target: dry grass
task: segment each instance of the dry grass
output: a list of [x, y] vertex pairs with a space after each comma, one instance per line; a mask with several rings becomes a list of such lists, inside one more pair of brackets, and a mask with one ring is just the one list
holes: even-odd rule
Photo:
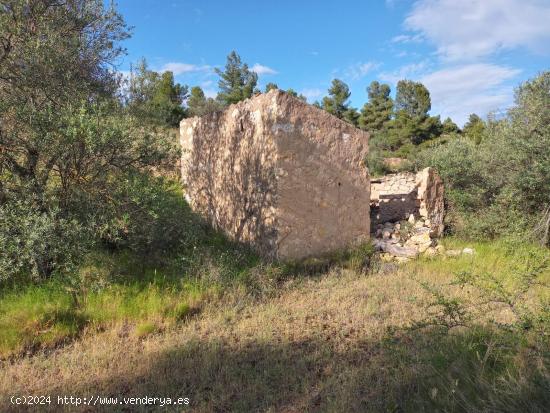
[[[457, 328], [447, 335], [433, 329], [412, 330], [405, 328], [426, 317], [426, 305], [434, 299], [420, 283], [424, 281], [443, 288], [449, 295], [475, 302], [476, 292], [449, 285], [455, 266], [464, 267], [472, 257], [452, 261], [421, 261], [399, 267], [386, 268], [374, 275], [359, 275], [353, 271], [334, 269], [319, 278], [294, 279], [281, 286], [280, 294], [267, 298], [251, 298], [244, 289], [234, 289], [219, 301], [211, 301], [202, 311], [175, 329], [156, 334], [153, 326], [145, 325], [135, 331], [123, 324], [102, 333], [88, 334], [67, 347], [3, 363], [0, 375], [0, 409], [11, 409], [5, 396], [12, 394], [89, 395], [190, 397], [192, 410], [200, 412], [253, 411], [280, 412], [335, 411], [474, 411], [497, 405], [508, 411], [535, 411], [549, 401], [539, 389], [549, 381], [538, 382], [547, 369], [544, 359], [529, 355], [529, 345], [511, 353], [496, 353], [495, 346], [505, 343], [515, 346], [514, 338], [482, 324], [487, 317], [508, 320], [513, 316], [504, 308], [494, 307], [493, 315], [475, 314], [479, 327], [468, 329]], [[50, 411], [58, 411], [60, 407], [52, 405]]]

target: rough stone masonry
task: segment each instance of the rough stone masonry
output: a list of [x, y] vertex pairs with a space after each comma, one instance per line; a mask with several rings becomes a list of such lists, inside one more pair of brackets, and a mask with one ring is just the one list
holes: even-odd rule
[[370, 229], [369, 207], [370, 189], [368, 171], [363, 162], [368, 150], [368, 134], [282, 91], [273, 90], [227, 107], [224, 111], [182, 120], [180, 124], [180, 138], [182, 149], [182, 176], [186, 198], [194, 210], [202, 215], [216, 228], [222, 230], [233, 239], [250, 245], [264, 256], [273, 259], [297, 259], [318, 255], [363, 241], [369, 237]]
[[435, 255], [444, 251], [443, 247], [437, 244], [437, 238], [442, 235], [444, 228], [444, 188], [442, 180], [433, 168], [428, 167], [415, 174], [411, 173], [391, 174], [371, 181], [371, 222], [373, 233], [373, 244], [391, 258], [396, 258], [404, 260], [414, 257], [422, 253], [429, 255]]

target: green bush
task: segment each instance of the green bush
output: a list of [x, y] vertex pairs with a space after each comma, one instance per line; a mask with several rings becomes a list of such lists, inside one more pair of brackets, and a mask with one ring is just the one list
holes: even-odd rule
[[166, 255], [179, 250], [193, 248], [206, 237], [206, 228], [198, 216], [193, 213], [188, 205], [184, 200], [179, 184], [162, 177], [154, 177], [147, 173], [136, 172], [127, 176], [115, 190], [111, 197], [116, 201], [106, 213], [111, 217], [105, 221], [98, 235], [107, 243], [118, 248], [127, 248], [149, 257]]
[[434, 166], [439, 172], [445, 182], [447, 203], [449, 207], [448, 222], [453, 230], [478, 237], [491, 237], [511, 233], [529, 235], [535, 224], [550, 204], [550, 72], [544, 72], [536, 78], [521, 85], [516, 92], [516, 105], [510, 109], [506, 118], [499, 120], [490, 119], [485, 129], [483, 138], [477, 143], [471, 139], [459, 138], [426, 149], [417, 155], [417, 167]]
[[63, 216], [59, 209], [40, 211], [29, 202], [22, 200], [14, 200], [0, 205], [0, 281], [4, 282], [11, 278], [18, 276], [25, 279], [29, 276], [36, 280], [41, 279], [53, 272], [67, 272], [74, 271], [83, 255], [91, 243], [90, 232], [77, 221]]

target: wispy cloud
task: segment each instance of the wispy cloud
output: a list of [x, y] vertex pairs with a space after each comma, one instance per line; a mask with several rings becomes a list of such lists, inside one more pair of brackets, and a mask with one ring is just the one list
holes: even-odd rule
[[365, 62], [361, 63], [357, 63], [349, 66], [345, 73], [347, 78], [348, 77], [353, 80], [357, 80], [362, 78], [372, 71], [375, 70], [381, 66], [381, 64], [376, 62]]
[[446, 0], [420, 0], [415, 2], [412, 10], [404, 22], [405, 27], [415, 34], [397, 36], [398, 41], [410, 37], [421, 36], [427, 39], [436, 46], [438, 54], [447, 61], [457, 61], [477, 58], [490, 55], [498, 51], [523, 47], [539, 53], [550, 53], [550, 2], [542, 0], [470, 0], [466, 1]]
[[252, 66], [251, 70], [259, 75], [265, 75], [263, 74], [270, 75], [279, 73], [275, 70], [267, 66], [257, 63]]
[[513, 68], [485, 63], [476, 63], [441, 69], [421, 76], [418, 80], [424, 84], [430, 91], [434, 113], [441, 113], [443, 118], [450, 116], [457, 124], [462, 124], [466, 121], [469, 114], [474, 112], [483, 115], [494, 110], [507, 107], [513, 102], [513, 90], [506, 82], [517, 76], [521, 71]]
[[418, 43], [424, 40], [424, 38], [422, 34], [416, 34], [412, 35], [406, 34], [402, 34], [396, 36], [391, 39], [392, 43]]
[[210, 71], [211, 67], [208, 65], [198, 65], [179, 62], [171, 62], [164, 65], [160, 70], [162, 72], [169, 71], [173, 72], [175, 76], [187, 73], [195, 72], [199, 72]]
[[378, 75], [378, 77], [380, 80], [394, 84], [396, 84], [399, 80], [406, 79], [418, 78], [428, 67], [428, 61], [421, 61], [421, 62], [405, 65], [396, 70], [389, 72], [383, 72]]
[[323, 90], [316, 88], [306, 88], [299, 91], [299, 94], [301, 94], [305, 96], [308, 100], [309, 101], [315, 100], [319, 98], [324, 94]]
[[[410, 64], [392, 72], [379, 74], [380, 79], [394, 84], [403, 77], [421, 81], [431, 92], [433, 112], [452, 117], [458, 123], [463, 123], [472, 111], [484, 116], [489, 111], [508, 107], [513, 101], [513, 80], [520, 73], [519, 69], [500, 64], [496, 59], [500, 52], [521, 48], [542, 54], [550, 54], [550, 2], [543, 0], [416, 0], [404, 22], [406, 32], [393, 38], [391, 43], [408, 44], [423, 41], [434, 46], [437, 59], [424, 62]], [[433, 69], [436, 64], [442, 65], [440, 69]]]

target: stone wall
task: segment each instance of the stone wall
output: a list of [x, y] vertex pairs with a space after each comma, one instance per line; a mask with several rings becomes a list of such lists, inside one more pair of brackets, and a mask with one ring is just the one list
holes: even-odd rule
[[182, 149], [182, 174], [186, 196], [192, 208], [203, 216], [215, 227], [224, 231], [233, 239], [250, 244], [264, 256], [276, 259], [293, 259], [316, 255], [344, 247], [368, 238], [370, 230], [369, 209], [370, 194], [368, 172], [363, 163], [368, 147], [368, 134], [338, 119], [279, 90], [272, 91], [230, 106], [226, 110], [199, 118], [184, 119], [180, 125], [180, 138]]
[[375, 229], [377, 225], [389, 222], [396, 222], [409, 219], [411, 214], [416, 218], [422, 218], [431, 231], [432, 235], [436, 237], [442, 234], [444, 227], [443, 223], [444, 213], [444, 187], [441, 179], [433, 168], [426, 168], [416, 174], [410, 173], [391, 174], [371, 181], [371, 217], [372, 229]]

